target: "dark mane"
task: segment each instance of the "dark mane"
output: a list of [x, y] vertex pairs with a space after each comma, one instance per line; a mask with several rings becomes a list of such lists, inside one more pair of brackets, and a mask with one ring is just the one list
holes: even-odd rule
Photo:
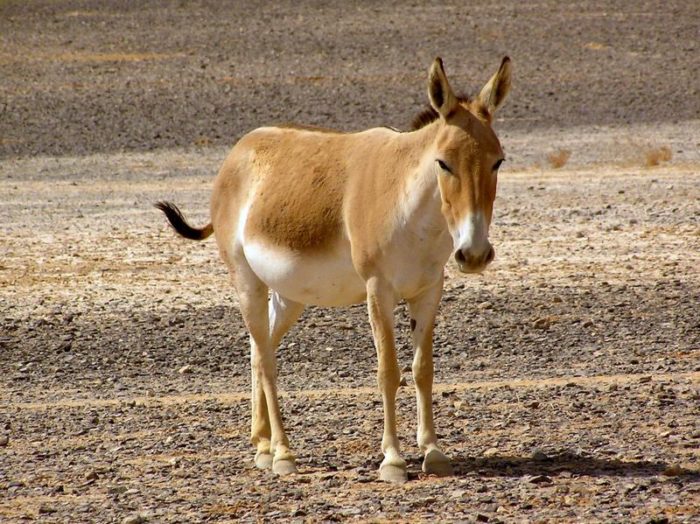
[[[415, 116], [411, 123], [411, 130], [418, 130], [430, 124], [439, 118], [439, 113], [431, 106], [429, 105]], [[469, 96], [464, 94], [458, 95], [458, 102], [463, 105], [468, 105], [471, 101]]]

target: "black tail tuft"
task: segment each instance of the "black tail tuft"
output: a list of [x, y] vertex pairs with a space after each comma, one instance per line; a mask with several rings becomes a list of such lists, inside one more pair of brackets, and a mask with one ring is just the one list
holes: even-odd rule
[[154, 204], [155, 207], [165, 213], [168, 220], [177, 233], [186, 238], [194, 240], [203, 240], [212, 234], [213, 228], [210, 223], [202, 228], [196, 228], [189, 225], [182, 213], [177, 206], [170, 202], [162, 201]]

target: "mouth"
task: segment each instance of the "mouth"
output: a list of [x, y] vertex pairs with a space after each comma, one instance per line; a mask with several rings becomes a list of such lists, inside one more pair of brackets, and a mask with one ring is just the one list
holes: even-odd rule
[[460, 272], [466, 274], [479, 274], [483, 273], [486, 268], [489, 264], [487, 263], [476, 265], [470, 265], [457, 262], [457, 266]]

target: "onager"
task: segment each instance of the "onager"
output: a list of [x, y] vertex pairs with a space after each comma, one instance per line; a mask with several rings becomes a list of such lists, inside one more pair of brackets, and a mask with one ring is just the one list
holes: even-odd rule
[[384, 457], [379, 470], [381, 480], [401, 483], [407, 479], [406, 463], [401, 454], [397, 431], [395, 400], [400, 378], [395, 345], [393, 309], [402, 298], [409, 306], [415, 355], [412, 366], [416, 386], [418, 411], [417, 442], [424, 456], [422, 471], [442, 476], [452, 474], [451, 462], [438, 446], [432, 412], [433, 357], [432, 344], [434, 320], [442, 292], [444, 267], [452, 255], [461, 273], [480, 273], [495, 257], [488, 236], [497, 184], [497, 172], [505, 156], [491, 125], [510, 88], [510, 61], [506, 56], [497, 71], [474, 100], [457, 96], [449, 85], [441, 59], [437, 58], [429, 69], [428, 90], [430, 108], [418, 117], [411, 133], [378, 127], [353, 134], [300, 126], [261, 127], [247, 134], [234, 145], [215, 179], [211, 203], [211, 223], [201, 228], [190, 227], [176, 206], [165, 201], [157, 204], [179, 235], [200, 241], [214, 233], [222, 258], [228, 266], [239, 300], [241, 313], [251, 337], [252, 413], [251, 442], [257, 449], [255, 464], [282, 476], [298, 471], [282, 422], [277, 391], [276, 348], [285, 333], [301, 315], [305, 305], [343, 306], [366, 301], [378, 360], [377, 382], [383, 399], [384, 427], [381, 447]]

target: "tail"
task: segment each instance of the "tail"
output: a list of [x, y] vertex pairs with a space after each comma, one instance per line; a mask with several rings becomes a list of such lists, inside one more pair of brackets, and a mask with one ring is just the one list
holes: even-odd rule
[[202, 228], [195, 228], [189, 225], [180, 210], [173, 203], [165, 201], [155, 203], [154, 206], [164, 212], [168, 220], [177, 233], [186, 238], [194, 240], [204, 240], [212, 234], [214, 230], [211, 222]]

